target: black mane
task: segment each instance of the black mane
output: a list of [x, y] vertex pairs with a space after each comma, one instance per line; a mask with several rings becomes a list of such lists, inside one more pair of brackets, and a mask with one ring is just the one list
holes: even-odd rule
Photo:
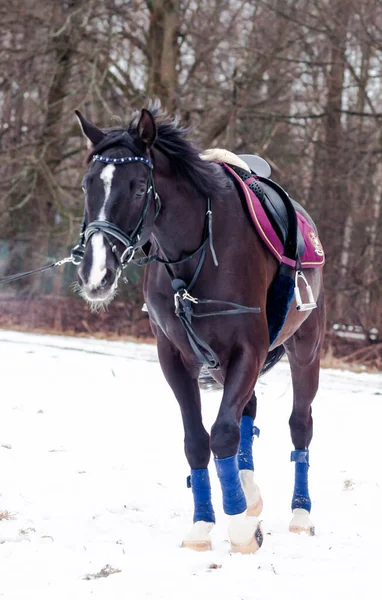
[[[199, 155], [201, 151], [192, 143], [186, 139], [190, 129], [179, 127], [176, 121], [169, 118], [161, 112], [159, 108], [155, 107], [151, 111], [157, 125], [157, 137], [153, 147], [163, 153], [171, 162], [172, 167], [180, 178], [187, 179], [199, 193], [205, 196], [216, 196], [232, 187], [231, 181], [216, 164], [201, 159]], [[139, 141], [137, 129], [138, 119], [134, 118], [126, 128], [118, 128], [107, 130], [107, 135], [104, 139], [92, 152], [88, 160], [90, 160], [94, 153], [101, 154], [107, 150], [113, 149], [112, 156], [116, 157], [123, 156], [123, 148], [126, 147], [137, 156], [143, 156]]]

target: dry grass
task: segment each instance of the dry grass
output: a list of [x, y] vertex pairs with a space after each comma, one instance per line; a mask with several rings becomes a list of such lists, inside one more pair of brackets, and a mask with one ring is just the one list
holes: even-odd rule
[[152, 337], [144, 337], [144, 338], [131, 335], [119, 335], [108, 331], [82, 332], [79, 333], [72, 329], [62, 330], [59, 331], [52, 328], [40, 327], [30, 327], [20, 326], [12, 324], [9, 328], [1, 326], [0, 330], [9, 331], [16, 331], [24, 333], [29, 333], [41, 335], [53, 335], [65, 337], [72, 337], [88, 339], [90, 337], [101, 340], [142, 343], [156, 345], [156, 339]]
[[113, 568], [110, 564], [106, 564], [99, 572], [92, 574], [88, 574], [83, 577], [84, 580], [92, 580], [102, 578], [106, 578], [113, 574], [119, 573], [122, 571], [121, 570]]
[[[108, 313], [97, 315], [90, 313], [80, 299], [73, 297], [67, 297], [46, 296], [35, 298], [17, 298], [0, 295], [0, 329], [4, 329], [43, 334], [64, 335], [78, 337], [89, 337], [108, 340], [140, 342], [155, 344], [147, 315], [142, 313], [140, 301], [131, 302], [127, 301], [117, 301], [112, 304]], [[350, 370], [358, 373], [365, 372], [374, 373], [382, 371], [382, 343], [367, 344], [351, 343], [328, 332], [325, 343], [321, 366], [325, 368]]]
[[355, 485], [353, 480], [351, 479], [345, 479], [344, 482], [344, 488], [343, 486], [344, 491], [350, 491], [354, 489], [354, 485]]
[[359, 352], [340, 357], [334, 355], [332, 347], [330, 346], [321, 358], [321, 368], [325, 368], [347, 370], [357, 373], [361, 373], [365, 372], [370, 373], [379, 373], [381, 370], [381, 359], [376, 355], [373, 361], [363, 360], [367, 352], [373, 353], [378, 352], [378, 348], [375, 346], [370, 350], [369, 348], [361, 349], [365, 352]]
[[4, 511], [0, 511], [0, 521], [5, 520], [12, 520], [16, 518], [16, 515], [13, 513], [8, 512], [10, 511], [5, 510]]
[[107, 313], [94, 314], [89, 311], [82, 299], [74, 297], [45, 296], [26, 298], [3, 297], [0, 293], [0, 328], [42, 333], [46, 333], [70, 335], [81, 335], [111, 339], [123, 339], [134, 338], [142, 341], [153, 337], [147, 314], [141, 312], [141, 302], [117, 301], [111, 304]]

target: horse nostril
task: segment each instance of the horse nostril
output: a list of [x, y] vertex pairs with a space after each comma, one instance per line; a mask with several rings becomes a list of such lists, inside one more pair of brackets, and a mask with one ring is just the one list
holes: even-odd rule
[[107, 284], [107, 277], [105, 277], [101, 280], [100, 285], [100, 286], [104, 288]]

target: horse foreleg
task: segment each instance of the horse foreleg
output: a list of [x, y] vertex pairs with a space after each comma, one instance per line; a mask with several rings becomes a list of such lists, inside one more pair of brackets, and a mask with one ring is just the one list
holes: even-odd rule
[[211, 550], [211, 543], [210, 532], [215, 522], [215, 517], [211, 499], [211, 489], [208, 470], [208, 465], [210, 458], [209, 436], [203, 425], [202, 420], [200, 396], [198, 381], [199, 370], [187, 370], [178, 352], [166, 338], [160, 339], [158, 341], [158, 355], [163, 372], [179, 403], [185, 432], [184, 446], [187, 459], [191, 469], [191, 474], [188, 481], [193, 493], [194, 505], [194, 511], [193, 524], [190, 531], [183, 540], [182, 546], [198, 551]]
[[254, 470], [253, 451], [252, 447], [254, 438], [259, 436], [260, 431], [254, 424], [254, 420], [256, 416], [257, 400], [254, 392], [249, 401], [243, 410], [243, 414], [240, 425], [240, 441], [238, 455], [238, 459], [239, 475], [244, 492], [247, 504], [247, 516], [258, 516], [262, 513], [263, 503], [259, 487], [254, 480]]
[[228, 532], [233, 552], [248, 553], [255, 553], [262, 544], [263, 538], [258, 519], [254, 516], [247, 516], [247, 503], [239, 473], [238, 451], [240, 440], [240, 421], [244, 407], [252, 396], [258, 372], [256, 356], [247, 350], [237, 349], [226, 370], [223, 398], [218, 415], [211, 432], [211, 448], [215, 458], [216, 467], [222, 490], [224, 512], [228, 515], [229, 523]]
[[311, 405], [317, 392], [319, 380], [320, 355], [324, 330], [324, 312], [322, 304], [308, 318], [294, 335], [285, 344], [290, 364], [293, 386], [293, 408], [289, 422], [292, 441], [295, 448], [291, 455], [291, 459], [295, 464], [295, 481], [291, 507], [294, 514], [289, 526], [290, 531], [296, 533], [305, 533], [309, 535], [314, 535], [314, 526], [310, 517], [311, 505], [308, 484], [309, 456], [309, 447], [313, 433], [313, 425]]

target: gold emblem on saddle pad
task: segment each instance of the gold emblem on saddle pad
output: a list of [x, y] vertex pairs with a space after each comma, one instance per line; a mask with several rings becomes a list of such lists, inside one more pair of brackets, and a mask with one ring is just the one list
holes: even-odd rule
[[320, 256], [324, 256], [324, 252], [320, 241], [318, 237], [314, 231], [310, 231], [308, 235], [316, 254]]

